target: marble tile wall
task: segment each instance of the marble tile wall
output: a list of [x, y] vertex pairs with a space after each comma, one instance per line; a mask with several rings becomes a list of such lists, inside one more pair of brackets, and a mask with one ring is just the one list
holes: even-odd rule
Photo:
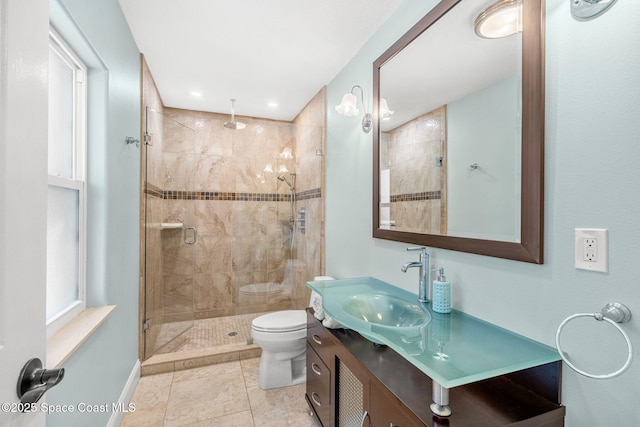
[[[147, 111], [148, 124], [152, 137], [152, 145], [147, 148], [147, 220], [157, 226], [147, 228], [147, 285], [148, 316], [154, 316], [153, 325], [214, 317], [307, 307], [309, 295], [305, 282], [322, 273], [324, 268], [322, 252], [324, 219], [324, 205], [321, 189], [324, 185], [324, 88], [320, 91], [291, 123], [240, 116], [236, 119], [247, 124], [246, 130], [225, 129], [223, 123], [229, 119], [228, 115], [163, 107], [147, 66], [143, 78], [143, 105], [154, 108]], [[296, 173], [297, 211], [304, 207], [307, 212], [306, 234], [296, 229], [293, 252], [289, 246], [290, 191], [288, 185], [276, 178], [281, 174], [291, 181], [290, 172]], [[160, 230], [160, 223], [178, 223], [197, 229], [197, 242], [192, 245], [184, 243], [184, 228]], [[247, 286], [261, 283], [272, 292], [244, 292]], [[147, 338], [157, 336], [147, 332]]]
[[[296, 169], [298, 173], [298, 195], [297, 210], [305, 208], [306, 216], [306, 229], [305, 234], [298, 233], [298, 244], [296, 248], [296, 259], [300, 260], [303, 266], [299, 280], [302, 284], [316, 276], [324, 274], [325, 268], [324, 245], [324, 222], [325, 214], [324, 191], [326, 181], [324, 155], [326, 151], [325, 133], [326, 113], [326, 88], [322, 88], [305, 107], [293, 121], [296, 126]], [[299, 307], [306, 307], [309, 301], [310, 291], [306, 286], [300, 286], [298, 295]], [[305, 194], [314, 195], [307, 198]]]
[[[309, 299], [305, 282], [320, 274], [320, 231], [323, 216], [318, 197], [321, 193], [323, 160], [316, 152], [323, 149], [324, 128], [244, 117], [238, 119], [247, 123], [247, 128], [241, 131], [226, 129], [222, 124], [229, 118], [225, 115], [165, 108], [166, 116], [197, 130], [192, 153], [187, 143], [167, 143], [170, 132], [164, 134], [167, 158], [165, 170], [173, 171], [174, 180], [170, 188], [179, 190], [192, 186], [195, 191], [232, 193], [231, 200], [165, 200], [164, 221], [189, 222], [193, 213], [193, 223], [198, 231], [198, 243], [186, 248], [178, 236], [163, 241], [163, 267], [166, 297], [172, 303], [165, 305], [165, 321], [179, 321], [190, 314], [189, 301], [193, 301], [193, 312], [196, 319], [202, 318], [306, 307]], [[290, 258], [289, 239], [290, 193], [288, 185], [276, 178], [281, 173], [291, 182], [290, 172], [296, 172], [296, 195], [305, 194], [312, 190], [313, 197], [299, 197], [295, 211], [305, 208], [308, 213], [307, 232], [303, 234], [296, 227], [293, 256], [297, 262], [286, 262]], [[270, 289], [283, 289], [275, 292], [246, 294], [246, 285], [262, 284]], [[312, 115], [305, 112], [324, 104], [314, 100], [303, 112], [309, 121]], [[192, 176], [184, 173], [192, 163], [194, 172]], [[265, 200], [251, 200], [255, 195], [266, 195]], [[291, 153], [291, 158], [282, 155], [286, 150]], [[174, 232], [164, 232], [167, 238]], [[323, 93], [317, 99], [323, 101]]]
[[384, 134], [382, 138], [381, 162], [390, 167], [390, 219], [395, 222], [395, 228], [405, 231], [424, 231], [439, 234], [446, 223], [442, 221], [442, 210], [446, 203], [446, 166], [436, 166], [438, 159], [442, 158], [442, 164], [446, 165], [445, 157], [446, 134], [446, 109], [444, 106], [417, 118]]

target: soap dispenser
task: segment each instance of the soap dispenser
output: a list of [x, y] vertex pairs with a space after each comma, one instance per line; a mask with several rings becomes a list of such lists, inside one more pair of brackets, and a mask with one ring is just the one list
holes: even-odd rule
[[446, 279], [444, 275], [444, 268], [440, 268], [439, 273], [436, 280], [433, 281], [432, 293], [433, 291], [432, 307], [433, 311], [439, 313], [451, 313], [451, 284]]

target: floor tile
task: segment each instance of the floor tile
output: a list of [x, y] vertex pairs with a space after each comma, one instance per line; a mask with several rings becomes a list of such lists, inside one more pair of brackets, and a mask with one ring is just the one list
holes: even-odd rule
[[252, 358], [163, 374], [152, 375], [141, 378], [131, 400], [136, 406], [136, 411], [125, 415], [122, 427], [277, 427], [285, 426], [302, 427], [315, 427], [313, 420], [308, 414], [308, 408], [304, 397], [305, 391], [305, 384], [269, 390], [261, 390], [257, 384], [260, 358]]
[[246, 387], [253, 387], [258, 386], [258, 376], [259, 370], [260, 358], [255, 358], [251, 359], [242, 360], [241, 363], [242, 370]]
[[203, 371], [207, 368], [201, 368], [193, 371], [200, 371], [192, 374], [205, 376], [183, 381], [174, 381], [171, 388], [164, 425], [168, 427], [173, 426], [180, 426], [235, 413], [250, 410], [248, 398], [242, 375], [238, 362], [232, 362], [238, 367], [227, 372], [222, 372], [223, 365], [213, 365], [214, 369]]
[[306, 384], [299, 385], [269, 390], [262, 390], [258, 387], [248, 387], [247, 390], [249, 397], [255, 425], [260, 427], [269, 426], [285, 426], [287, 425], [299, 427], [307, 426], [311, 427], [315, 425], [308, 414], [308, 406], [304, 397]]
[[159, 427], [163, 426], [166, 407], [165, 405], [139, 408], [136, 403], [136, 411], [127, 413], [124, 417], [120, 427]]

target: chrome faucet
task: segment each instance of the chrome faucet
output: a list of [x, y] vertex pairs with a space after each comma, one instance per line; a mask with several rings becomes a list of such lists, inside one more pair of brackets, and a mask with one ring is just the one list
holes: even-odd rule
[[414, 247], [412, 248], [407, 248], [407, 251], [420, 251], [420, 260], [416, 262], [408, 262], [401, 267], [401, 272], [406, 272], [409, 268], [418, 267], [419, 269], [419, 289], [418, 298], [419, 302], [429, 302], [430, 298], [429, 291], [429, 277], [430, 273], [429, 256], [425, 247]]

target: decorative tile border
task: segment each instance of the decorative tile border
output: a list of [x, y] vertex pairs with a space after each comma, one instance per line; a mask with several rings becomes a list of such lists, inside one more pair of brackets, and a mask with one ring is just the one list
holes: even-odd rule
[[319, 188], [315, 188], [315, 189], [303, 191], [299, 193], [296, 194], [297, 201], [298, 200], [307, 200], [317, 198], [321, 198], [321, 189]]
[[[278, 202], [291, 200], [291, 194], [265, 193], [224, 192], [214, 191], [190, 191], [168, 190], [162, 190], [150, 184], [145, 189], [145, 193], [157, 197], [167, 200], [195, 200], [240, 201], [274, 201]], [[296, 200], [306, 200], [321, 197], [321, 188], [304, 191], [296, 194]]]
[[393, 195], [390, 196], [390, 202], [418, 201], [421, 200], [437, 200], [441, 199], [441, 191], [439, 190], [437, 191], [433, 191], [403, 194]]

